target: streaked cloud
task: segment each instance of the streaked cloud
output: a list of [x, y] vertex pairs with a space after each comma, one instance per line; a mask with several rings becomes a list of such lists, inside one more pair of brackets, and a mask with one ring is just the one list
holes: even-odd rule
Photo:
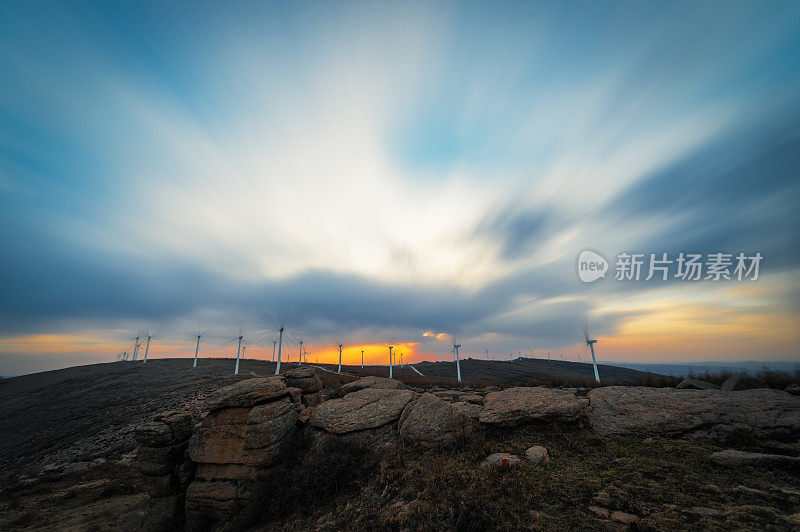
[[[797, 294], [797, 161], [800, 71], [798, 8], [795, 4], [693, 6], [372, 4], [223, 6], [172, 4], [54, 3], [46, 7], [19, 4], [0, 6], [0, 190], [3, 288], [0, 315], [1, 352], [55, 352], [93, 352], [121, 344], [130, 329], [156, 325], [167, 333], [155, 356], [179, 353], [185, 329], [201, 319], [222, 326], [256, 318], [278, 302], [297, 308], [308, 343], [323, 347], [337, 334], [352, 344], [378, 345], [391, 336], [403, 341], [410, 357], [449, 357], [438, 336], [457, 331], [467, 349], [502, 353], [532, 348], [576, 350], [580, 325], [589, 319], [609, 347], [608, 358], [681, 359], [701, 328], [737, 331], [690, 353], [707, 359], [726, 356], [787, 358], [798, 355], [789, 325], [800, 316], [788, 293]], [[688, 291], [677, 283], [585, 286], [574, 277], [574, 257], [587, 246], [611, 255], [620, 251], [760, 251], [765, 255], [763, 293], [754, 299], [704, 282]], [[664, 321], [659, 350], [643, 334]], [[720, 316], [718, 324], [696, 318], [707, 313]], [[96, 348], [83, 345], [80, 338], [96, 338]]]

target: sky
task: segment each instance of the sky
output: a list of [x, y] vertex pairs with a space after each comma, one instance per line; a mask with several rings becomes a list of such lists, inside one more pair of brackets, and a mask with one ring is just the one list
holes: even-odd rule
[[[140, 329], [153, 332], [150, 357], [193, 356], [192, 329], [202, 325], [208, 334], [200, 356], [233, 356], [235, 329], [244, 321], [248, 357], [271, 358], [275, 308], [291, 308], [284, 349], [296, 358], [301, 337], [312, 361], [334, 362], [342, 342], [346, 364], [357, 362], [363, 345], [367, 363], [387, 364], [387, 344], [398, 345], [406, 361], [450, 359], [454, 332], [466, 357], [557, 356], [584, 361], [582, 326], [589, 323], [600, 361], [800, 360], [800, 5], [796, 2], [79, 2], [9, 1], [0, 7], [0, 376], [116, 359]], [[615, 280], [617, 257], [624, 253], [762, 255], [756, 280]], [[592, 249], [610, 263], [606, 277], [586, 284], [578, 278], [578, 255]]]

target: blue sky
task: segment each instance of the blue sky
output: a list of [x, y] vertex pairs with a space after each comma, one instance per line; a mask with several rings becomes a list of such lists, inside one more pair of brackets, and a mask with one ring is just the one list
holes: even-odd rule
[[[468, 352], [554, 351], [577, 357], [580, 325], [591, 322], [606, 360], [798, 359], [798, 178], [800, 119], [800, 6], [793, 2], [529, 3], [6, 2], [0, 8], [0, 237], [5, 251], [0, 259], [0, 375], [113, 356], [136, 328], [159, 329], [165, 355], [179, 353], [188, 326], [201, 321], [222, 329], [243, 319], [253, 322], [276, 304], [292, 305], [307, 339], [323, 347], [336, 335], [351, 343], [378, 343], [390, 336], [415, 344], [420, 357], [446, 357], [448, 344], [421, 333], [459, 331]], [[589, 247], [612, 259], [619, 251], [763, 253], [762, 277], [753, 284], [578, 282], [575, 257]]]

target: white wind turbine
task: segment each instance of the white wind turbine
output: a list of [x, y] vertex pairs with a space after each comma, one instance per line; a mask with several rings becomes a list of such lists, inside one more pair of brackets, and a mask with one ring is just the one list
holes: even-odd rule
[[146, 343], [146, 348], [143, 363], [146, 363], [147, 361], [151, 339], [156, 338], [150, 333], [149, 329], [146, 329], [144, 333], [147, 340]]
[[301, 337], [299, 340], [299, 354], [298, 365], [301, 365], [303, 362], [303, 340]]
[[235, 370], [234, 374], [238, 375], [239, 371], [240, 355], [241, 357], [243, 343], [245, 342], [245, 329], [246, 325], [245, 322], [241, 322], [238, 328], [232, 330], [231, 332], [232, 334], [227, 343], [237, 343], [237, 353], [235, 366]]
[[362, 349], [361, 352], [361, 367], [363, 370], [364, 364], [364, 349]]
[[458, 350], [462, 346], [456, 342], [456, 336], [454, 332], [453, 337], [453, 346], [456, 364], [457, 372], [457, 378], [458, 382], [461, 382], [461, 376], [460, 365], [459, 354]]
[[131, 361], [136, 361], [138, 352], [138, 349], [140, 345], [139, 341], [141, 337], [142, 332], [135, 332], [135, 337], [131, 338], [134, 340], [134, 347]]
[[388, 347], [389, 351], [389, 378], [392, 378], [392, 353], [393, 345], [389, 345]]
[[583, 329], [584, 337], [585, 341], [589, 348], [591, 352], [594, 371], [596, 382], [600, 383], [599, 375], [596, 360], [593, 346], [599, 340], [591, 338], [588, 323], [585, 323]]
[[342, 345], [343, 345], [341, 340], [337, 338], [334, 344], [331, 344], [331, 347], [338, 349], [339, 356], [338, 367], [337, 373], [341, 373], [342, 361]]
[[197, 364], [199, 349], [201, 338], [206, 334], [202, 325], [201, 325], [196, 327], [193, 327], [192, 332], [190, 339], [195, 340], [196, 338], [196, 346], [192, 368], [196, 368]]
[[269, 330], [278, 332], [277, 345], [277, 362], [275, 374], [277, 376], [280, 372], [282, 349], [282, 342], [284, 331], [292, 325], [293, 314], [290, 306], [280, 306], [275, 307], [271, 314], [267, 315], [264, 320]]

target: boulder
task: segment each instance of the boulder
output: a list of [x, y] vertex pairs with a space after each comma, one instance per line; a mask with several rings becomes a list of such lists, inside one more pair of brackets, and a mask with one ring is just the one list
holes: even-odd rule
[[456, 408], [467, 418], [473, 421], [477, 421], [481, 412], [484, 408], [480, 405], [466, 402], [455, 402], [451, 405]]
[[685, 379], [676, 386], [677, 389], [695, 389], [699, 390], [706, 389], [720, 389], [720, 386], [705, 381], [694, 379]]
[[542, 446], [532, 446], [526, 450], [525, 454], [525, 458], [529, 463], [538, 464], [547, 463], [550, 459], [549, 454], [546, 448]]
[[711, 456], [712, 461], [724, 466], [735, 469], [744, 466], [773, 467], [793, 466], [800, 467], [800, 457], [796, 457], [783, 455], [747, 452], [730, 449], [727, 449], [722, 451], [713, 453]]
[[301, 389], [303, 394], [306, 394], [318, 392], [322, 389], [322, 384], [320, 380], [316, 375], [315, 371], [311, 368], [305, 367], [301, 367], [290, 370], [285, 374], [287, 386]]
[[285, 446], [290, 440], [296, 429], [297, 417], [297, 409], [288, 397], [279, 400], [249, 408], [230, 408], [209, 414], [192, 436], [189, 446], [189, 455], [193, 461], [203, 463], [234, 463], [262, 467], [269, 466], [276, 462]]
[[467, 418], [453, 405], [429, 393], [425, 393], [418, 399], [408, 404], [402, 414], [399, 430], [400, 435], [405, 441], [429, 446], [449, 444], [465, 433], [467, 429]]
[[288, 394], [287, 387], [282, 377], [269, 377], [249, 379], [221, 388], [210, 395], [206, 406], [213, 412], [228, 408], [246, 408], [276, 400]]
[[191, 436], [193, 425], [193, 419], [189, 413], [180, 411], [169, 411], [171, 412], [161, 413], [157, 415], [150, 421], [137, 426], [135, 432], [135, 438], [137, 442], [143, 445], [154, 447], [169, 446], [186, 440]]
[[794, 384], [789, 384], [785, 389], [786, 392], [796, 396], [800, 396], [800, 385]]
[[325, 401], [314, 409], [309, 421], [313, 427], [335, 434], [345, 434], [353, 432], [378, 428], [397, 421], [406, 406], [414, 397], [414, 392], [407, 390], [372, 388], [367, 388], [346, 395], [342, 398]]
[[479, 467], [484, 470], [489, 469], [505, 469], [522, 465], [522, 461], [518, 456], [507, 453], [492, 453], [482, 461]]
[[480, 423], [503, 426], [513, 426], [536, 421], [573, 421], [583, 414], [584, 408], [574, 394], [562, 390], [539, 387], [520, 387], [506, 389], [501, 391], [488, 393], [484, 399], [484, 407], [479, 416]]
[[341, 387], [341, 391], [346, 394], [369, 388], [378, 389], [402, 389], [406, 387], [398, 380], [373, 376], [368, 376], [346, 384]]
[[740, 374], [732, 375], [721, 385], [720, 389], [727, 391], [736, 391], [763, 388], [767, 388], [766, 384], [759, 379], [743, 373]]
[[659, 434], [676, 435], [693, 434], [724, 440], [734, 435], [763, 436], [795, 435], [800, 433], [800, 399], [778, 390], [762, 389], [747, 390], [735, 393], [718, 390], [678, 390], [669, 388], [629, 387], [612, 386], [594, 389], [589, 394], [591, 405], [587, 415], [590, 425], [595, 432], [605, 435], [626, 434]]

